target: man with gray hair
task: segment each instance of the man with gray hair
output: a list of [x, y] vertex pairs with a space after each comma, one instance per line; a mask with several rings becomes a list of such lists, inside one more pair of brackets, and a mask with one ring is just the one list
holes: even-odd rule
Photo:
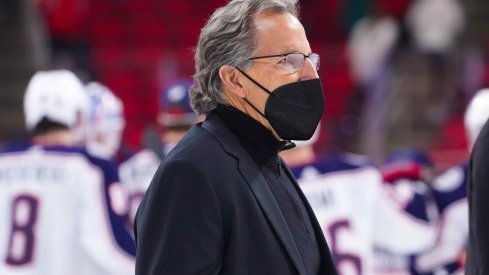
[[152, 181], [138, 211], [135, 228], [137, 247], [136, 274], [336, 274], [335, 267], [322, 231], [308, 203], [291, 172], [277, 153], [295, 146], [290, 140], [307, 140], [312, 136], [324, 111], [323, 91], [318, 77], [319, 55], [312, 53], [303, 27], [298, 19], [297, 0], [234, 0], [215, 11], [201, 31], [195, 55], [196, 66], [195, 83], [191, 92], [191, 101], [194, 111], [206, 116], [206, 120], [192, 128], [161, 164]]

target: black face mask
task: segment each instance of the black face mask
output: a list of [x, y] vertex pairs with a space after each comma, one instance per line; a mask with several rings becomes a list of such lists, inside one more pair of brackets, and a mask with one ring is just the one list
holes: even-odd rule
[[269, 94], [265, 107], [265, 114], [263, 114], [245, 98], [245, 101], [269, 122], [275, 131], [282, 139], [289, 140], [306, 140], [310, 139], [319, 123], [325, 108], [324, 96], [320, 79], [314, 79], [290, 83], [279, 87], [271, 92], [238, 68], [238, 70], [260, 88]]

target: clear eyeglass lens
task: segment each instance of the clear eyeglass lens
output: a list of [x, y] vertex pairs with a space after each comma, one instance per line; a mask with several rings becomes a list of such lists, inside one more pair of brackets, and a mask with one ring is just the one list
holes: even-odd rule
[[316, 70], [319, 70], [320, 66], [320, 56], [318, 54], [312, 53], [309, 56], [309, 58], [314, 66]]
[[304, 57], [302, 54], [298, 53], [292, 53], [287, 55], [286, 62], [288, 64], [292, 67], [293, 70], [300, 70], [302, 67], [304, 63]]
[[320, 69], [319, 68], [319, 55], [314, 53], [312, 53], [307, 57], [300, 53], [292, 53], [287, 55], [286, 59], [286, 63], [290, 65], [292, 69], [296, 71], [301, 69], [303, 67], [305, 60], [305, 58], [309, 58], [316, 70]]

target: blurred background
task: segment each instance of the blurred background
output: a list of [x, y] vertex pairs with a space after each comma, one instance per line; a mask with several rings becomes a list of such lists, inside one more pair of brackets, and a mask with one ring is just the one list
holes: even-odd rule
[[[476, 91], [489, 85], [489, 1], [482, 0], [300, 0], [302, 21], [313, 50], [321, 55], [321, 67], [319, 71], [325, 92], [326, 112], [323, 118], [319, 141], [314, 145], [317, 152], [332, 153], [342, 151], [365, 154], [380, 163], [388, 154], [397, 149], [419, 149], [427, 151], [440, 171], [469, 157], [463, 121], [465, 107]], [[144, 136], [156, 123], [157, 113], [161, 111], [160, 94], [163, 87], [176, 79], [191, 77], [194, 71], [193, 50], [201, 28], [213, 11], [227, 1], [220, 0], [0, 0], [0, 144], [26, 138], [22, 108], [22, 98], [29, 79], [36, 70], [65, 68], [72, 70], [85, 82], [96, 80], [108, 86], [124, 103], [126, 126], [121, 150], [129, 154], [144, 146]]]

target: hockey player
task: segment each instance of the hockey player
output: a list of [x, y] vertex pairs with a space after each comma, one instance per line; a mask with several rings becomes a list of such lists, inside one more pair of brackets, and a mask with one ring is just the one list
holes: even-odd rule
[[[435, 179], [433, 186], [433, 195], [440, 214], [439, 236], [434, 248], [417, 259], [417, 268], [420, 272], [438, 274], [445, 272], [445, 274], [463, 273], [465, 260], [465, 250], [467, 245], [468, 229], [468, 212], [467, 191], [468, 169], [468, 160], [449, 169]], [[484, 124], [489, 117], [489, 89], [482, 89], [476, 93], [466, 109], [464, 120], [469, 146], [471, 150]]]
[[88, 94], [90, 107], [88, 117], [86, 143], [87, 150], [93, 155], [104, 159], [113, 160], [121, 144], [122, 135], [125, 124], [123, 113], [123, 106], [122, 102], [109, 88], [98, 82], [91, 82], [86, 85], [86, 91]]
[[118, 180], [117, 171], [109, 162], [90, 156], [83, 148], [74, 146], [83, 139], [82, 131], [88, 105], [82, 84], [73, 73], [65, 70], [37, 72], [29, 82], [24, 98], [24, 110], [26, 121], [26, 126], [33, 138], [28, 142], [7, 147], [0, 154], [0, 274], [48, 274], [52, 275], [81, 274], [134, 274], [134, 244], [129, 234], [124, 228], [125, 203]]
[[343, 154], [332, 157], [320, 157], [315, 155], [312, 148], [312, 142], [307, 143], [298, 143], [298, 147], [288, 151], [284, 151], [282, 155], [297, 178], [301, 188], [311, 205], [321, 225], [332, 252], [338, 272], [343, 275], [375, 274], [373, 260], [374, 246], [396, 251], [405, 255], [428, 248], [432, 245], [435, 237], [433, 227], [404, 213], [398, 204], [384, 192], [381, 174], [362, 157], [350, 154]]
[[[405, 149], [392, 152], [387, 158], [386, 162], [381, 169], [385, 184], [385, 187], [405, 212], [413, 217], [426, 222], [430, 222], [436, 224], [438, 216], [432, 197], [431, 187], [435, 173], [434, 164], [426, 152], [418, 149]], [[417, 274], [413, 260], [421, 251], [412, 255], [407, 255], [383, 249], [375, 249], [376, 269], [378, 274]]]
[[129, 212], [130, 225], [131, 227], [138, 207], [161, 161], [182, 138], [192, 125], [196, 123], [198, 118], [191, 108], [189, 98], [188, 90], [192, 83], [191, 80], [181, 79], [173, 82], [162, 90], [161, 99], [161, 110], [158, 116], [158, 123], [162, 129], [158, 131], [148, 145], [149, 148], [146, 148], [137, 153], [120, 165], [119, 171], [122, 182], [129, 194], [130, 207]]

